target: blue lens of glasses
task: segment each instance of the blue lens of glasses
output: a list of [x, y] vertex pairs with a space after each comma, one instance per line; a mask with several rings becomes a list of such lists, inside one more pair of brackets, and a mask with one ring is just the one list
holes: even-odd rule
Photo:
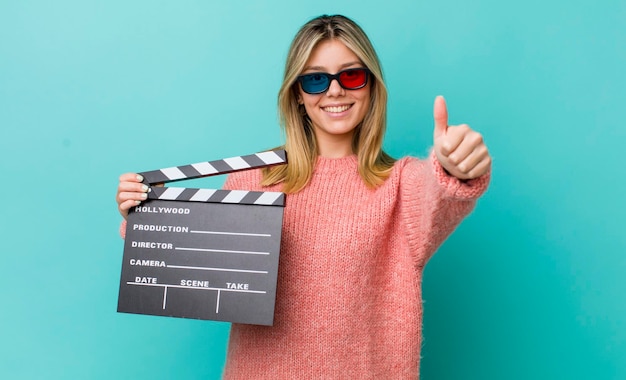
[[312, 74], [308, 75], [304, 75], [299, 78], [303, 91], [310, 93], [320, 93], [324, 92], [328, 89], [329, 85], [329, 79], [326, 75], [318, 74]]

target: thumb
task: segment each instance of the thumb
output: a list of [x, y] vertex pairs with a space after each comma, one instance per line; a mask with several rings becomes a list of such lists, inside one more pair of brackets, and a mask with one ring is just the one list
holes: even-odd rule
[[442, 96], [437, 96], [435, 99], [433, 111], [434, 121], [434, 140], [441, 136], [445, 135], [448, 127], [448, 117], [447, 108], [445, 100]]

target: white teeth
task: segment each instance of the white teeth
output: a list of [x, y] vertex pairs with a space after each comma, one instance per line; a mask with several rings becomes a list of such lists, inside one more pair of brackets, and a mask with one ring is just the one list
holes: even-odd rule
[[350, 107], [350, 105], [344, 105], [342, 106], [337, 106], [323, 107], [323, 110], [327, 112], [334, 113], [338, 113], [343, 112], [349, 109]]

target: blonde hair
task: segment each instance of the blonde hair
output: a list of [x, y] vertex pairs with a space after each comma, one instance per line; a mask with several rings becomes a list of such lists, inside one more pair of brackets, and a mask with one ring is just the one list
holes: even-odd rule
[[383, 183], [390, 173], [395, 160], [381, 149], [386, 126], [387, 91], [383, 81], [381, 65], [372, 44], [362, 29], [353, 21], [341, 15], [323, 15], [310, 20], [299, 30], [291, 44], [287, 57], [283, 82], [278, 95], [278, 107], [281, 126], [285, 135], [285, 148], [288, 156], [288, 164], [264, 169], [261, 185], [268, 186], [283, 182], [283, 192], [294, 193], [305, 187], [311, 178], [317, 158], [317, 143], [310, 120], [297, 100], [298, 93], [297, 80], [313, 50], [320, 42], [332, 39], [340, 41], [354, 53], [370, 71], [370, 99], [368, 112], [361, 123], [356, 129], [352, 143], [352, 149], [358, 158], [358, 170], [363, 180], [369, 187], [374, 188]]

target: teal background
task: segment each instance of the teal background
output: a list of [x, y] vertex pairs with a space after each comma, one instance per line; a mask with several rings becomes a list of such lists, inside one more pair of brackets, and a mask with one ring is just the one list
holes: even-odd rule
[[[121, 314], [116, 309], [122, 251], [115, 197], [118, 176], [125, 171], [141, 171], [250, 153], [282, 143], [277, 123], [276, 98], [289, 41], [303, 22], [321, 13], [343, 13], [355, 19], [369, 34], [383, 62], [390, 95], [386, 148], [393, 156], [424, 155], [432, 144], [432, 101], [438, 93], [447, 97], [451, 123], [467, 122], [484, 135], [494, 159], [492, 185], [473, 213], [450, 238], [426, 267], [424, 283], [424, 341], [421, 370], [423, 379], [626, 379], [626, 269], [624, 145], [626, 139], [623, 111], [626, 100], [626, 4], [623, 0], [506, 2], [485, 0], [311, 2], [263, 1], [0, 1], [0, 159], [1, 174], [0, 379], [218, 379], [223, 365], [229, 325], [224, 323]], [[222, 177], [185, 184], [204, 187], [221, 186]]]

